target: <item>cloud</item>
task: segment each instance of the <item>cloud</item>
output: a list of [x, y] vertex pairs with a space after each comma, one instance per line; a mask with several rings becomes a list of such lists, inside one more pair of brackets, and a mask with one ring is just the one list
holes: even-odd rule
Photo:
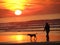
[[13, 12], [7, 9], [0, 9], [0, 18], [4, 17], [8, 17], [13, 16]]
[[[32, 0], [32, 2], [28, 3], [31, 5], [26, 5], [25, 4], [26, 8], [27, 9], [23, 10], [23, 15], [29, 15], [27, 16], [31, 15], [35, 15], [48, 14], [60, 14], [60, 0], [47, 0], [49, 1], [45, 0]], [[9, 17], [14, 15], [14, 12], [8, 9], [4, 9], [0, 8], [0, 17]], [[0, 3], [5, 3], [1, 1], [0, 1]], [[2, 7], [1, 5], [0, 7]]]

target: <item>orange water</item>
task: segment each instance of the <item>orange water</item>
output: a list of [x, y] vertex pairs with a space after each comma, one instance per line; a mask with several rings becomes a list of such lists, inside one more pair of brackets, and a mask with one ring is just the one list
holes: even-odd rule
[[[35, 41], [40, 42], [46, 42], [46, 36], [45, 38], [46, 34], [46, 33], [42, 31], [43, 32], [0, 32], [0, 42], [4, 42], [15, 43], [22, 43], [27, 42], [31, 42], [30, 38], [31, 37], [26, 34], [38, 33], [36, 34], [37, 36], [36, 35], [37, 40]], [[51, 31], [49, 35], [50, 41], [60, 41], [60, 32], [58, 31], [54, 32], [56, 31], [52, 31], [52, 33]], [[34, 41], [34, 36], [32, 39], [33, 43]]]

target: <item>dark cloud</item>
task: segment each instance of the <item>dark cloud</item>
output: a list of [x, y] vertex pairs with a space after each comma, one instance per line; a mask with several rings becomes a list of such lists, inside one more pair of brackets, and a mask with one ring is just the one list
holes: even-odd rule
[[36, 11], [38, 12], [35, 14], [60, 14], [60, 0], [51, 0], [51, 2], [46, 4], [40, 4], [39, 6], [43, 5], [44, 6], [43, 10]]
[[0, 9], [0, 18], [4, 17], [13, 16], [13, 12], [7, 9]]
[[52, 0], [50, 1], [56, 2], [60, 2], [60, 0]]

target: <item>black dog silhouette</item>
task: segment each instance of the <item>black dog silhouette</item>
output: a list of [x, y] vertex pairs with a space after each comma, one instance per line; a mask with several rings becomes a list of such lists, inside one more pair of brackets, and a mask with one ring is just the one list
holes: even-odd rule
[[31, 37], [30, 38], [30, 39], [32, 43], [32, 37], [34, 37], [34, 41], [36, 42], [36, 34], [26, 34]]

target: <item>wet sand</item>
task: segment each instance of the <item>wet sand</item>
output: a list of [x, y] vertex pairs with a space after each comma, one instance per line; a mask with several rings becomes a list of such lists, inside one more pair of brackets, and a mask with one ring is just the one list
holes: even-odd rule
[[31, 42], [29, 43], [0, 43], [0, 45], [60, 45], [60, 42]]

